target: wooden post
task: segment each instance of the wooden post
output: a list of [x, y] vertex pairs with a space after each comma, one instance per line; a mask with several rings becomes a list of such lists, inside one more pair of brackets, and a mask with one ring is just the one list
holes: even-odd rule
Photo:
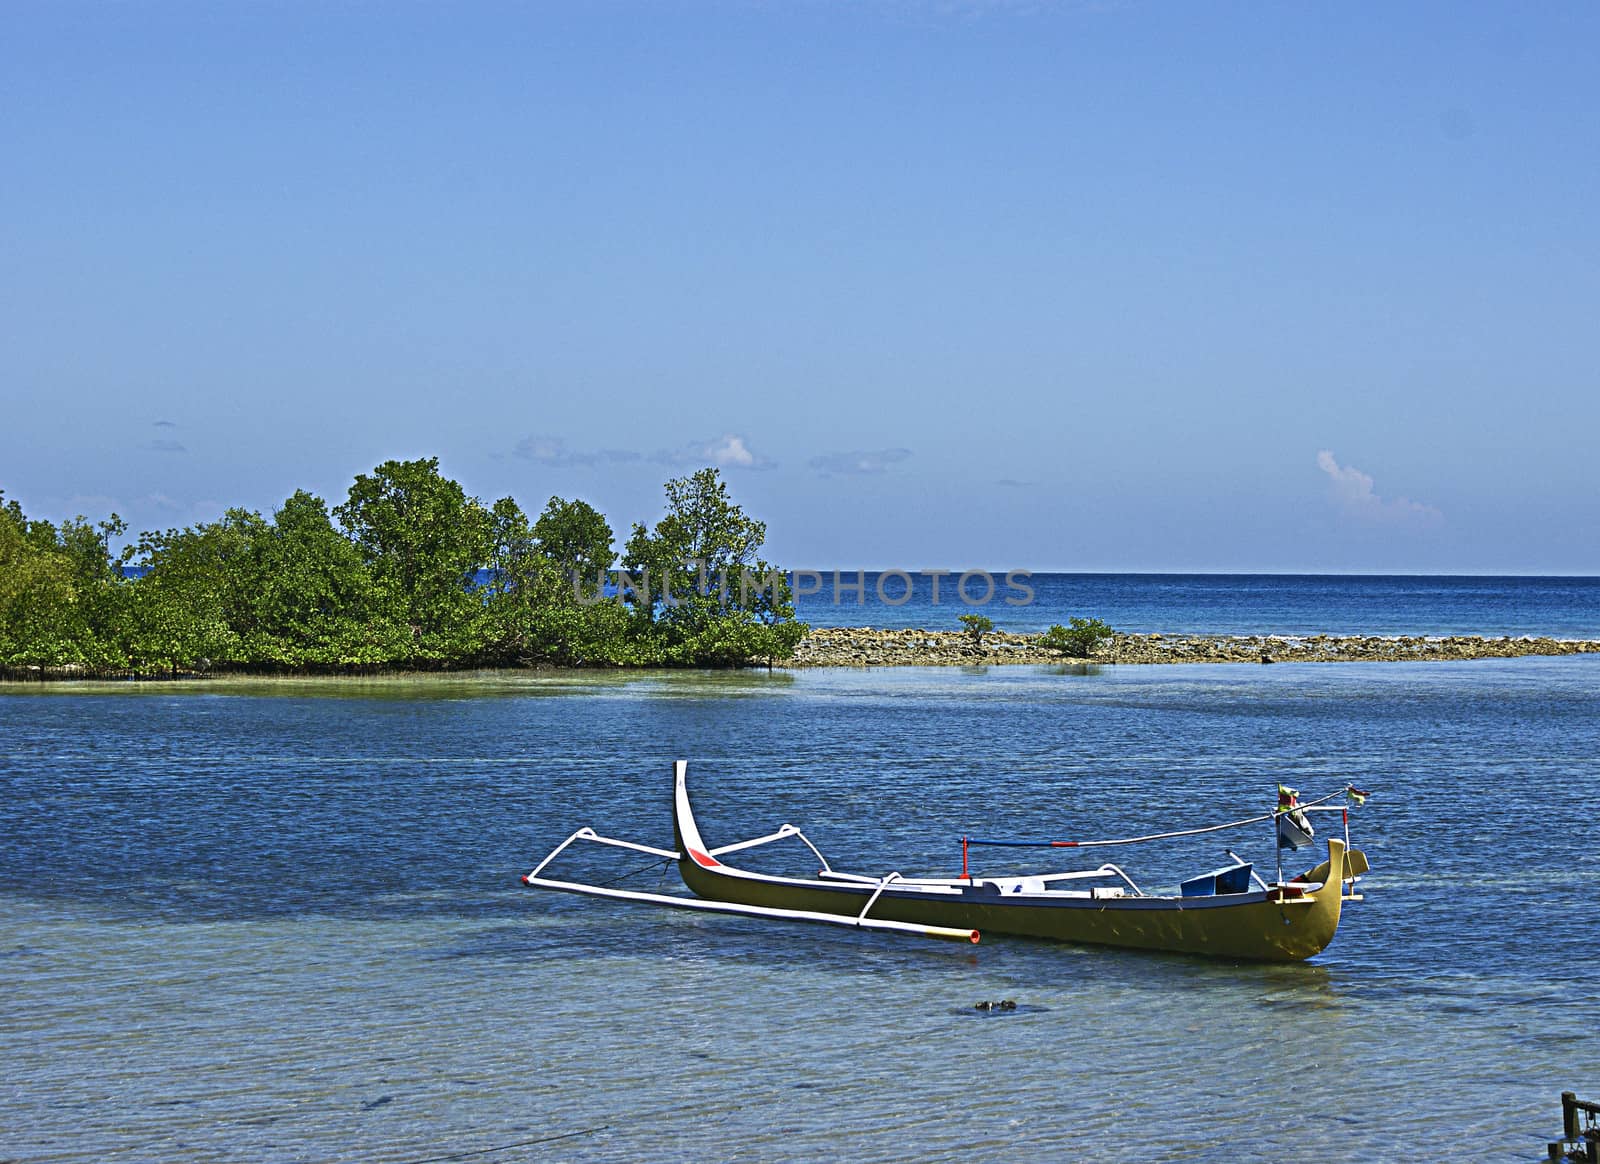
[[1554, 1160], [1568, 1159], [1587, 1161], [1591, 1164], [1600, 1163], [1600, 1125], [1596, 1122], [1600, 1114], [1600, 1102], [1579, 1100], [1574, 1092], [1562, 1092], [1563, 1122], [1563, 1140], [1549, 1144], [1549, 1159]]

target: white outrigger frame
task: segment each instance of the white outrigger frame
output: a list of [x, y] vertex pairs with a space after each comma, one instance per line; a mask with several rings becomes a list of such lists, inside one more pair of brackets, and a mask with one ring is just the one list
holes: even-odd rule
[[526, 886], [563, 892], [666, 906], [676, 908], [903, 933], [975, 944], [981, 939], [977, 930], [915, 924], [866, 916], [889, 884], [920, 885], [924, 882], [905, 880], [897, 871], [879, 878], [835, 872], [808, 838], [797, 827], [785, 823], [775, 833], [709, 850], [714, 857], [792, 837], [800, 839], [822, 862], [822, 876], [877, 885], [858, 915], [844, 915], [730, 903], [658, 893], [627, 890], [543, 877], [542, 871], [574, 842], [583, 841], [639, 852], [670, 861], [682, 859], [678, 852], [600, 835], [588, 826], [575, 831], [520, 881]]

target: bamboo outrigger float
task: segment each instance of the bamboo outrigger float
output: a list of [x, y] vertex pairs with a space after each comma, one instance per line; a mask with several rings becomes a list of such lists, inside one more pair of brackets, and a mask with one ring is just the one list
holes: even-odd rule
[[[1361, 901], [1354, 885], [1368, 867], [1364, 854], [1348, 845], [1348, 808], [1323, 804], [1334, 796], [1300, 805], [1291, 792], [1276, 812], [1247, 821], [1145, 837], [1096, 842], [984, 842], [963, 838], [963, 868], [970, 843], [1085, 849], [1208, 832], [1272, 819], [1280, 837], [1296, 832], [1309, 841], [1312, 830], [1305, 812], [1343, 812], [1346, 837], [1328, 839], [1328, 859], [1299, 876], [1267, 883], [1244, 861], [1185, 882], [1179, 896], [1146, 894], [1117, 864], [1104, 863], [1094, 869], [1019, 877], [908, 878], [896, 873], [875, 877], [836, 871], [799, 829], [787, 824], [770, 835], [714, 848], [701, 837], [687, 794], [687, 761], [675, 762], [674, 851], [599, 836], [586, 827], [573, 834], [521, 880], [528, 886], [681, 908], [902, 932], [976, 943], [982, 933], [1266, 961], [1300, 961], [1321, 952], [1335, 935], [1344, 901]], [[541, 875], [562, 851], [579, 839], [641, 852], [675, 864], [694, 898], [640, 892], [549, 878]], [[721, 860], [727, 854], [791, 837], [801, 840], [822, 864], [815, 878], [779, 876], [739, 869]]]

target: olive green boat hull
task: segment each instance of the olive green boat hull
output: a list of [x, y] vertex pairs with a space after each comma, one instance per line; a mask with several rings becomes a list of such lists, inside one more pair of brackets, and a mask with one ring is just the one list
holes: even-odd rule
[[1047, 940], [1202, 955], [1230, 959], [1284, 962], [1308, 959], [1329, 946], [1339, 925], [1347, 867], [1365, 872], [1366, 862], [1358, 850], [1348, 850], [1341, 839], [1328, 841], [1328, 860], [1306, 876], [1305, 885], [1212, 897], [1091, 897], [1049, 893], [1002, 897], [998, 886], [975, 879], [938, 892], [893, 888], [865, 882], [840, 883], [757, 874], [722, 864], [703, 842], [689, 806], [682, 763], [677, 774], [674, 820], [680, 874], [687, 887], [701, 899], [768, 908], [858, 917], [870, 901], [869, 918]]

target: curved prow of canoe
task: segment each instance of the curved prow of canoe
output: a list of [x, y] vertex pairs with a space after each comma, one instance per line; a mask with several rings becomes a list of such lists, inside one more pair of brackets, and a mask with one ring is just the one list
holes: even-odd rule
[[[1344, 895], [1347, 899], [1360, 899], [1353, 897], [1353, 884], [1355, 879], [1367, 873], [1370, 867], [1363, 851], [1355, 848], [1346, 848], [1343, 841], [1330, 840], [1330, 859], [1321, 863], [1305, 873], [1295, 878], [1295, 882], [1314, 883], [1326, 883], [1334, 881], [1351, 886], [1351, 892]], [[1336, 874], [1333, 868], [1333, 847], [1337, 843], [1342, 854], [1341, 868]]]
[[687, 760], [676, 760], [674, 764], [674, 835], [681, 871], [687, 884], [693, 887], [692, 873], [694, 868], [717, 869], [722, 864], [710, 855], [708, 847], [701, 837], [689, 803], [687, 788]]
[[1343, 901], [1359, 899], [1346, 886], [1367, 869], [1367, 860], [1360, 850], [1349, 848], [1342, 839], [1329, 838], [1327, 859], [1276, 891], [1279, 905], [1292, 904], [1295, 911], [1285, 914], [1286, 929], [1274, 935], [1274, 943], [1280, 947], [1279, 957], [1294, 960], [1304, 959], [1319, 953], [1332, 941], [1340, 921]]
[[1341, 914], [1346, 845], [1342, 839], [1330, 838], [1328, 842], [1329, 859], [1317, 868], [1327, 867], [1321, 886], [1310, 893], [1314, 901], [1311, 911], [1311, 919], [1306, 928], [1309, 935], [1317, 935], [1317, 953], [1331, 941], [1336, 931]]
[[[810, 895], [783, 890], [781, 880], [733, 868], [719, 861], [701, 836], [687, 796], [687, 760], [674, 761], [674, 835], [680, 876], [689, 890], [715, 908], [758, 916], [852, 926], [864, 929], [906, 933], [977, 944], [980, 936], [976, 928], [869, 916], [859, 903], [841, 902], [829, 889], [819, 888]], [[788, 826], [771, 836], [732, 845], [727, 848], [746, 848], [800, 833]]]

